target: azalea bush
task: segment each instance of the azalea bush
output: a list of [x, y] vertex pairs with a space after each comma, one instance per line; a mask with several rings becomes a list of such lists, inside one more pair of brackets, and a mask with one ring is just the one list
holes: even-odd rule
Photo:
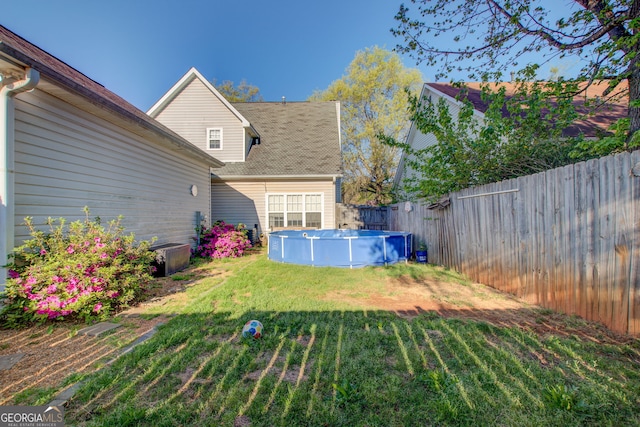
[[71, 222], [67, 228], [65, 219], [48, 219], [48, 232], [36, 229], [31, 218], [25, 218], [26, 225], [30, 231], [31, 238], [13, 251], [11, 263], [7, 265], [9, 278], [6, 284], [4, 308], [0, 313], [0, 317], [7, 326], [16, 326], [29, 323], [57, 319], [74, 318], [102, 320], [115, 310], [127, 306], [140, 296], [152, 279], [152, 262], [155, 258], [148, 241], [135, 242], [133, 234], [126, 234], [121, 224], [121, 217], [110, 222], [106, 228], [101, 225], [101, 219], [89, 220], [89, 208], [85, 208], [86, 220]]
[[251, 241], [248, 239], [246, 227], [242, 224], [235, 226], [232, 224], [228, 224], [223, 221], [216, 221], [211, 228], [203, 230], [197, 250], [197, 255], [206, 258], [221, 258], [238, 257], [242, 256], [245, 250], [252, 247]]

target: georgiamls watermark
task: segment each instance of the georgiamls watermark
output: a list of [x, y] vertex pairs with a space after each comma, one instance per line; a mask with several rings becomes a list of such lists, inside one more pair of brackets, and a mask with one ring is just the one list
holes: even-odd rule
[[64, 408], [61, 406], [0, 406], [0, 427], [64, 427]]

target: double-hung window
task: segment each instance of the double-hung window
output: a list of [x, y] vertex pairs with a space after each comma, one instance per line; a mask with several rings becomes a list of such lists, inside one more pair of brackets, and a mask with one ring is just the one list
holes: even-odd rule
[[267, 212], [269, 228], [280, 227], [293, 227], [322, 228], [322, 194], [267, 194]]
[[222, 128], [207, 128], [207, 150], [221, 150], [222, 148], [223, 137], [223, 133]]

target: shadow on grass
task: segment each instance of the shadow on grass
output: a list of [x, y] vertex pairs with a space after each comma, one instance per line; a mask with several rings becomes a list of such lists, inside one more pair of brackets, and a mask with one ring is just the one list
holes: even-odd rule
[[[522, 328], [492, 325], [486, 322], [442, 317], [434, 312], [419, 312], [409, 321], [387, 311], [353, 311], [249, 311], [238, 317], [222, 312], [177, 315], [152, 338], [110, 366], [90, 377], [71, 402], [64, 419], [72, 425], [284, 425], [582, 425], [586, 423], [630, 425], [640, 423], [640, 347], [637, 341], [619, 345], [594, 343], [575, 336], [539, 335]], [[265, 326], [265, 335], [261, 340], [245, 339], [240, 334], [245, 321], [258, 318]], [[560, 402], [549, 390], [564, 390]]]

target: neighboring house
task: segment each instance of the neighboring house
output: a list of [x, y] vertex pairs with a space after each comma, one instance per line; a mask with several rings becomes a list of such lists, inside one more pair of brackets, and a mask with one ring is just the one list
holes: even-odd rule
[[[462, 88], [451, 84], [441, 83], [425, 83], [421, 92], [420, 99], [428, 99], [435, 104], [441, 99], [445, 99], [452, 117], [457, 117], [463, 103], [458, 99], [464, 94], [464, 98], [470, 101], [474, 107], [474, 116], [481, 122], [489, 105], [482, 100], [480, 83], [465, 83], [464, 92]], [[576, 121], [574, 125], [562, 131], [567, 136], [577, 136], [581, 134], [586, 138], [594, 138], [601, 134], [606, 133], [610, 125], [619, 119], [627, 116], [626, 98], [615, 101], [610, 101], [596, 113], [583, 120]], [[421, 150], [438, 143], [434, 134], [424, 134], [417, 129], [414, 121], [411, 125], [406, 142], [414, 150]], [[603, 98], [604, 91], [609, 85], [605, 82], [593, 84], [582, 94], [573, 100], [578, 111], [584, 111], [585, 99]], [[413, 177], [416, 172], [406, 166], [407, 162], [407, 154], [402, 152], [394, 180], [394, 187], [402, 193], [403, 179]], [[495, 86], [505, 87], [507, 96], [514, 93], [515, 86], [510, 83], [499, 83]]]
[[336, 102], [289, 102], [229, 103], [196, 69], [191, 68], [147, 113], [208, 153], [225, 162], [224, 166], [213, 171], [211, 195], [211, 221], [220, 220], [233, 224], [244, 223], [249, 229], [257, 225], [260, 232], [284, 228], [335, 228], [335, 204], [340, 201], [341, 155], [340, 126], [340, 104]]
[[[66, 217], [69, 221], [84, 218], [83, 207], [88, 205], [92, 216], [100, 216], [104, 223], [123, 214], [125, 231], [135, 233], [137, 240], [148, 240], [156, 236], [158, 243], [193, 243], [197, 211], [209, 215], [211, 207], [210, 192], [212, 168], [220, 168], [223, 163], [150, 117], [104, 87], [48, 53], [0, 25], [0, 265], [4, 264], [8, 254], [29, 235], [23, 224], [24, 217], [30, 216], [39, 227], [45, 227], [46, 218]], [[0, 273], [0, 289], [5, 281], [6, 273], [3, 269]]]

